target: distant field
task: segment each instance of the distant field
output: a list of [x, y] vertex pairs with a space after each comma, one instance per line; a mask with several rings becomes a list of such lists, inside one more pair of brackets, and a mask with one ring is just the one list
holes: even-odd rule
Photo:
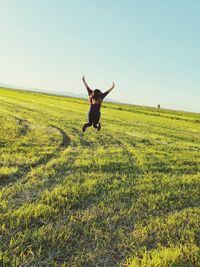
[[135, 106], [106, 103], [102, 105], [102, 129], [99, 133], [90, 127], [83, 135], [81, 128], [86, 119], [88, 104], [86, 100], [48, 95], [0, 88], [0, 181], [1, 241], [0, 266], [55, 266], [59, 267], [70, 266], [91, 266], [170, 267], [189, 267], [200, 266], [200, 114], [189, 113]]

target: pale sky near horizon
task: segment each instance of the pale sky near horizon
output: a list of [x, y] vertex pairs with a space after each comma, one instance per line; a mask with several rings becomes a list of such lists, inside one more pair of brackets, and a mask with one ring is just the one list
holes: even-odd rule
[[81, 80], [83, 73], [91, 87], [107, 90], [115, 80], [116, 88], [108, 97], [119, 101], [140, 105], [155, 106], [159, 104], [164, 108], [200, 112], [200, 36], [199, 32], [200, 20], [200, 0], [194, 0], [118, 0], [35, 0], [0, 0], [0, 83], [5, 83], [23, 87], [56, 91], [70, 91], [76, 94], [82, 94], [86, 92]]

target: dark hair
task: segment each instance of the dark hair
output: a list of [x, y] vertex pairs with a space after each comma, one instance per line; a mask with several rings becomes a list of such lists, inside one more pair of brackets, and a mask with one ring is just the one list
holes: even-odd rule
[[101, 95], [101, 91], [99, 89], [95, 89], [94, 91], [94, 95], [95, 97], [99, 97]]
[[93, 99], [97, 101], [97, 102], [101, 102], [101, 98], [100, 97], [102, 93], [101, 90], [97, 89], [96, 88], [93, 92], [92, 100]]

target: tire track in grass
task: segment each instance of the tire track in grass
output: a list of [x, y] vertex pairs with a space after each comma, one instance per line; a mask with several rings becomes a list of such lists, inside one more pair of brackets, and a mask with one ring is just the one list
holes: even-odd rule
[[[27, 176], [22, 180], [18, 183], [14, 184], [12, 188], [8, 188], [9, 191], [4, 194], [4, 199], [7, 200], [9, 199], [9, 206], [7, 209], [12, 210], [18, 209], [23, 206], [25, 201], [30, 204], [34, 202], [36, 204], [40, 198], [41, 193], [45, 190], [50, 191], [54, 189], [54, 187], [61, 183], [65, 178], [73, 174], [72, 165], [75, 159], [77, 151], [74, 151], [73, 149], [67, 152], [67, 160], [65, 150], [61, 151], [58, 157], [53, 158], [49, 163], [48, 166], [42, 166], [40, 171], [39, 169], [34, 176], [27, 174]], [[45, 177], [42, 175], [45, 174]]]
[[[33, 175], [28, 173], [19, 182], [14, 184], [12, 187], [8, 188], [8, 191], [2, 194], [2, 200], [9, 201], [7, 207], [3, 208], [2, 212], [5, 214], [8, 212], [14, 211], [19, 209], [24, 205], [25, 201], [27, 205], [32, 203], [36, 204], [40, 198], [41, 194], [46, 190], [50, 191], [58, 184], [68, 176], [72, 174], [72, 166], [78, 152], [76, 148], [70, 147], [68, 148], [69, 144], [68, 141], [70, 140], [67, 135], [63, 129], [55, 125], [50, 126], [62, 130], [63, 139], [61, 143], [62, 145], [62, 149], [56, 153], [57, 157], [53, 157], [51, 162], [51, 159], [48, 165], [43, 167], [36, 172], [36, 177], [32, 176]], [[43, 176], [46, 172], [47, 176], [45, 176], [43, 180]], [[49, 172], [49, 170], [53, 170], [53, 172]]]
[[60, 149], [62, 146], [63, 148], [67, 148], [71, 142], [70, 138], [69, 137], [63, 129], [55, 125], [48, 125], [51, 127], [59, 131], [62, 137], [62, 141], [60, 145]]
[[[71, 140], [70, 139], [63, 129], [55, 125], [49, 125], [49, 127], [50, 127], [57, 130], [60, 134], [62, 136], [62, 140], [59, 146], [55, 152], [47, 155], [44, 157], [43, 157], [37, 161], [27, 166], [21, 166], [18, 171], [13, 177], [9, 179], [5, 179], [1, 180], [1, 186], [5, 186], [10, 184], [12, 183], [16, 183], [20, 180], [23, 180], [33, 168], [37, 168], [43, 165], [45, 165], [59, 154], [62, 150], [67, 148], [70, 144]], [[20, 124], [26, 123], [26, 132], [27, 130], [28, 121], [24, 119], [18, 118]], [[24, 131], [23, 134], [24, 136]]]
[[[127, 156], [129, 162], [129, 166], [132, 168], [133, 165], [135, 165], [136, 160], [133, 156], [132, 154], [127, 147], [127, 144], [125, 142], [118, 138], [114, 137], [114, 140], [116, 140], [116, 143], [122, 148], [124, 152]], [[113, 135], [110, 135], [111, 138], [113, 138]]]

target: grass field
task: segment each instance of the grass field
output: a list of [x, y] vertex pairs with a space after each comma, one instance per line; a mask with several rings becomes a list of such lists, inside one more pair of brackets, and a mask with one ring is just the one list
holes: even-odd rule
[[126, 266], [137, 267], [200, 266], [200, 114], [182, 112], [127, 105], [104, 103], [102, 107], [102, 128], [100, 132], [90, 128], [83, 134], [81, 128], [86, 119], [88, 104], [86, 100], [48, 95], [0, 88], [0, 183], [1, 241], [0, 266], [56, 266], [60, 267], [69, 266]]

